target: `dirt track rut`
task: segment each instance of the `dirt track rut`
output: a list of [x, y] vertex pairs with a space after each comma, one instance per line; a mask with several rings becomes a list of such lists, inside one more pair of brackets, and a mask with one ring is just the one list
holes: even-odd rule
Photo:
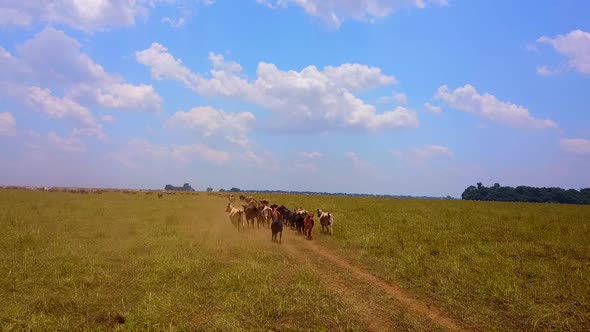
[[[306, 264], [322, 281], [327, 287], [338, 296], [343, 303], [352, 308], [366, 329], [370, 331], [384, 331], [413, 330], [418, 326], [432, 326], [428, 330], [467, 331], [459, 324], [439, 310], [417, 298], [399, 286], [388, 282], [349, 262], [319, 243], [317, 239], [307, 240], [290, 229], [285, 228], [281, 246], [284, 251], [301, 264]], [[270, 241], [270, 230], [256, 230], [261, 241]]]
[[410, 294], [398, 285], [392, 284], [378, 277], [373, 275], [359, 267], [351, 264], [342, 258], [332, 253], [328, 250], [315, 242], [311, 241], [305, 241], [304, 245], [317, 255], [320, 255], [339, 267], [352, 274], [357, 279], [371, 283], [377, 287], [383, 292], [402, 304], [411, 312], [422, 316], [453, 331], [465, 331], [458, 324], [438, 310], [430, 305], [424, 303]]

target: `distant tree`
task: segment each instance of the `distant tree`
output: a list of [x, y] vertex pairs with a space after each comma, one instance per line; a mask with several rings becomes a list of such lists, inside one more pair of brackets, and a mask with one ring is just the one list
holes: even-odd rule
[[241, 190], [239, 188], [233, 187], [228, 191], [233, 192], [240, 192]]
[[165, 186], [164, 190], [177, 191], [195, 191], [190, 185], [189, 183], [183, 183], [185, 184], [181, 187], [176, 187], [172, 185], [169, 184]]
[[222, 188], [218, 190], [220, 191], [218, 192], [226, 192], [226, 190]]
[[477, 188], [474, 186], [469, 186], [463, 193], [461, 197], [464, 200], [478, 200], [477, 196], [478, 194], [478, 188]]
[[573, 189], [566, 190], [561, 188], [537, 188], [524, 186], [520, 186], [515, 188], [508, 186], [502, 187], [499, 183], [495, 183], [492, 187], [486, 187], [479, 181], [476, 187], [472, 185], [465, 189], [461, 197], [462, 199], [467, 200], [507, 201], [528, 202], [545, 202], [571, 204], [590, 204], [590, 188], [580, 189], [580, 191]]
[[213, 190], [213, 188], [209, 187], [207, 187], [206, 190], [208, 192], [212, 192]]

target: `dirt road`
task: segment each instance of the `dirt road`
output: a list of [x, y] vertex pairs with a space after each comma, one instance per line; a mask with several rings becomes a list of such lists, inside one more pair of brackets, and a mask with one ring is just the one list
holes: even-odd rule
[[[399, 286], [388, 282], [370, 273], [361, 267], [353, 264], [333, 252], [321, 244], [321, 237], [318, 229], [314, 230], [315, 236], [314, 240], [308, 240], [295, 231], [285, 227], [281, 244], [275, 245], [299, 263], [304, 265], [320, 277], [326, 288], [338, 296], [340, 300], [357, 314], [359, 320], [363, 322], [365, 328], [370, 331], [416, 330], [416, 326], [430, 326], [433, 330], [466, 331], [459, 324], [439, 310], [426, 302], [415, 297], [409, 292]], [[270, 242], [272, 237], [269, 229], [250, 229], [246, 231], [255, 241]]]

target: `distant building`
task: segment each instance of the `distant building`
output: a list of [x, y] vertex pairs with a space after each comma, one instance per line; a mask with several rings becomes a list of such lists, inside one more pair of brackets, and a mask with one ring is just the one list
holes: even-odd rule
[[164, 189], [168, 191], [191, 191], [189, 192], [195, 191], [190, 185], [189, 183], [183, 183], [185, 184], [181, 187], [177, 187], [170, 185], [171, 184], [166, 185]]

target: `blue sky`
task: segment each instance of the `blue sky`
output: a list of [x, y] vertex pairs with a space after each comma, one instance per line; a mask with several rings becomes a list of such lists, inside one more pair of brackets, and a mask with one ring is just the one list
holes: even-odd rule
[[189, 182], [199, 189], [224, 187], [424, 195], [457, 196], [474, 182], [573, 188], [590, 187], [590, 20], [590, 2], [580, 1], [354, 0], [137, 0], [88, 0], [84, 6], [73, 0], [51, 0], [40, 5], [36, 1], [0, 2], [0, 184], [153, 188]]

